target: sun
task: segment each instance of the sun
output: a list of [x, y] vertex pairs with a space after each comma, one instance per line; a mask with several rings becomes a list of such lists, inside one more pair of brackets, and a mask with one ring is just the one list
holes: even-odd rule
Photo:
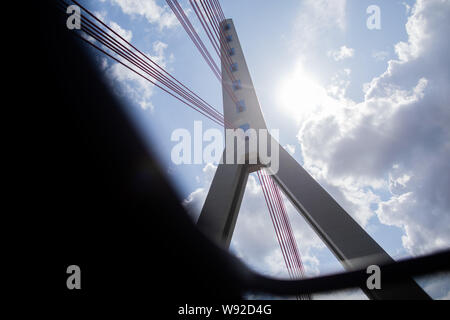
[[318, 84], [314, 76], [306, 72], [302, 66], [298, 65], [292, 73], [284, 77], [280, 82], [277, 89], [278, 101], [280, 101], [282, 109], [291, 116], [296, 118], [299, 121], [306, 118], [320, 110], [326, 101], [328, 96], [326, 90]]

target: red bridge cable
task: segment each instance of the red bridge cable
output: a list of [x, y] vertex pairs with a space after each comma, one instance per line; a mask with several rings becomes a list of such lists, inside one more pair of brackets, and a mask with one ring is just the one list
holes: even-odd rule
[[[206, 62], [210, 67], [214, 74], [221, 83], [222, 81], [221, 76], [217, 66], [212, 58], [201, 40], [195, 30], [190, 23], [189, 20], [185, 21], [186, 16], [185, 16], [183, 11], [179, 12], [173, 5], [170, 1], [167, 1], [172, 10], [191, 39], [194, 43]], [[230, 94], [229, 88], [224, 89]], [[232, 127], [229, 123], [226, 127]]]
[[[88, 34], [116, 53], [129, 62], [157, 80], [170, 89], [191, 103], [195, 105], [213, 117], [219, 122], [224, 121], [220, 117], [212, 113], [206, 108], [200, 104], [194, 99], [178, 88], [167, 82], [167, 80], [156, 74], [131, 57], [127, 53], [120, 49], [116, 47], [107, 39], [100, 35], [96, 34], [94, 30], [90, 28], [83, 25], [82, 29]], [[82, 21], [90, 23], [85, 17]]]
[[288, 259], [292, 274], [292, 278], [296, 277], [295, 260], [292, 255], [292, 250], [290, 250], [290, 246], [288, 236], [286, 232], [285, 228], [283, 224], [281, 215], [280, 208], [277, 204], [276, 200], [274, 197], [274, 193], [268, 177], [263, 170], [262, 176], [264, 183], [268, 189], [268, 193], [272, 196], [270, 198], [275, 209], [275, 213], [276, 217], [275, 221], [277, 221], [279, 231], [284, 241], [283, 242]]
[[271, 186], [272, 189], [275, 195], [281, 213], [280, 215], [284, 229], [287, 234], [286, 238], [289, 244], [289, 247], [291, 251], [296, 269], [296, 275], [301, 278], [301, 268], [299, 262], [298, 257], [295, 250], [296, 244], [295, 245], [295, 240], [293, 237], [292, 231], [289, 226], [287, 222], [287, 220], [288, 220], [286, 211], [284, 210], [283, 201], [274, 182], [272, 178], [269, 178]]
[[218, 0], [214, 0], [212, 1], [216, 4], [216, 8], [218, 9], [219, 16], [220, 16], [222, 20], [226, 20], [226, 18], [223, 12], [219, 2]]
[[216, 36], [216, 40], [218, 40], [220, 49], [221, 49], [221, 58], [225, 57], [225, 59], [227, 62], [229, 67], [231, 68], [232, 63], [233, 63], [228, 53], [231, 49], [226, 45], [228, 44], [223, 36], [221, 36], [220, 30], [221, 28], [216, 25], [216, 23], [215, 19], [212, 14], [212, 11], [210, 10], [209, 3], [202, 0], [200, 2], [204, 11], [213, 30]]
[[71, 0], [76, 4], [92, 17], [101, 24], [114, 34], [117, 36], [124, 42], [134, 49], [139, 53], [147, 60], [154, 65], [160, 70], [189, 92], [202, 102], [210, 107], [213, 111], [213, 113], [220, 115], [220, 113], [195, 93], [178, 80], [174, 77], [171, 74], [161, 67], [138, 49], [121, 36], [116, 32], [109, 27], [88, 10], [84, 7], [79, 4], [76, 0]]
[[181, 24], [204, 58], [219, 80], [221, 80], [221, 74], [219, 69], [217, 65], [206, 48], [203, 42], [200, 38], [188, 19], [181, 7], [174, 8], [174, 5], [171, 1], [167, 1], [168, 4]]
[[[164, 85], [186, 100], [184, 101], [159, 85], [136, 71], [91, 42], [83, 38], [82, 39], [117, 62], [123, 65], [127, 68], [195, 110], [199, 112], [220, 125], [222, 125], [220, 117], [224, 117], [218, 111], [211, 107], [206, 107], [202, 105], [201, 101], [209, 106], [205, 101], [198, 96], [132, 45], [111, 29], [82, 6], [84, 10], [121, 39], [137, 51], [148, 60], [194, 95], [189, 94], [179, 86], [160, 72], [143, 60], [128, 48], [123, 45], [87, 19], [83, 19], [90, 27], [84, 28], [84, 31], [100, 42], [114, 52]], [[294, 271], [293, 265], [300, 269], [300, 271], [303, 275], [303, 268], [297, 247], [293, 245], [294, 238], [287, 214], [278, 189], [272, 180], [269, 182], [258, 173], [258, 177], [264, 186], [263, 190], [265, 198], [268, 205], [272, 221], [276, 230], [277, 237], [286, 263], [288, 267], [288, 271], [292, 276]], [[291, 257], [294, 249], [295, 260]], [[122, 48], [115, 47], [114, 42], [121, 47]], [[103, 36], [95, 33], [99, 31]], [[287, 238], [288, 244], [285, 243]], [[78, 4], [75, 0], [72, 1]], [[200, 102], [195, 97], [201, 100]], [[278, 203], [277, 205], [272, 202]], [[270, 193], [269, 189], [272, 189]]]
[[[238, 103], [237, 99], [230, 89], [231, 89], [228, 84], [224, 83], [223, 78], [219, 69], [217, 65], [212, 57], [195, 29], [192, 25], [189, 19], [184, 12], [184, 11], [176, 0], [172, 0], [173, 4], [172, 4], [170, 0], [166, 0], [170, 7], [184, 27], [188, 34], [190, 34], [188, 30], [190, 30], [191, 33], [197, 40], [202, 49], [196, 44], [197, 47], [200, 52], [203, 50], [208, 57], [211, 62], [209, 64], [218, 79], [223, 85], [224, 88], [228, 94], [232, 99], [234, 103]], [[195, 43], [195, 40], [190, 36], [192, 41]], [[227, 71], [230, 76], [230, 71], [227, 70]], [[176, 8], [172, 5], [175, 3]]]
[[[229, 65], [225, 59], [220, 53], [219, 51], [217, 42], [216, 42], [214, 37], [204, 16], [203, 13], [198, 5], [195, 1], [189, 0], [202, 26], [218, 56], [225, 66], [225, 69], [228, 75], [232, 81], [236, 81], [235, 77], [234, 76], [231, 71], [231, 65]], [[236, 104], [237, 102], [237, 98], [235, 102]]]
[[[223, 85], [224, 89], [231, 98], [236, 105], [238, 102], [237, 98], [233, 94], [229, 85], [223, 81], [217, 66], [212, 58], [209, 53], [200, 37], [198, 35], [195, 29], [192, 25], [179, 4], [176, 9], [173, 3], [177, 4], [178, 3], [174, 0], [172, 4], [171, 0], [166, 0], [166, 1], [180, 22], [183, 26], [193, 42], [195, 43], [198, 49], [202, 54], [204, 58], [218, 79]], [[203, 55], [205, 54], [210, 58], [212, 62]], [[198, 45], [194, 39], [194, 38], [199, 40]], [[201, 46], [204, 49], [200, 49]], [[204, 54], [202, 52], [205, 51]]]
[[291, 277], [291, 275], [286, 256], [284, 249], [283, 242], [280, 236], [276, 223], [275, 223], [273, 214], [272, 205], [269, 200], [268, 198], [267, 189], [261, 175], [259, 171], [257, 171], [257, 174], [260, 181], [260, 183], [262, 187], [263, 193], [269, 212], [270, 217], [275, 230], [276, 236], [282, 253], [283, 259], [287, 268], [289, 274]]
[[[288, 224], [287, 226], [289, 227], [292, 235], [292, 231], [284, 204], [282, 201], [281, 194], [278, 188], [273, 179], [268, 176], [264, 173], [259, 173], [258, 171], [258, 176], [260, 179], [263, 192], [267, 192], [267, 183], [272, 185], [274, 191], [278, 202], [280, 203], [283, 212], [282, 216]], [[295, 274], [289, 272], [290, 267], [288, 261], [289, 253], [285, 253], [286, 257], [285, 264], [292, 279], [294, 276], [301, 277], [303, 276], [303, 272], [298, 272], [301, 271], [298, 267], [299, 263], [301, 264], [301, 260], [299, 255], [291, 255], [291, 259], [296, 260], [297, 264], [295, 270], [294, 269]], [[301, 295], [296, 297], [301, 300], [309, 300], [311, 299], [310, 295]], [[282, 241], [286, 241], [286, 238], [282, 238], [281, 235], [277, 234], [277, 238], [281, 238]], [[295, 244], [294, 248], [297, 249], [295, 238], [292, 237], [291, 240], [294, 240], [293, 244]], [[266, 202], [270, 210], [270, 206], [266, 198]], [[280, 246], [283, 252], [283, 246], [281, 243]], [[273, 222], [274, 228], [276, 224]], [[261, 176], [266, 178], [264, 180]], [[279, 231], [275, 228], [276, 232]], [[269, 182], [266, 181], [269, 180]], [[286, 246], [286, 244], [283, 245]]]
[[286, 229], [286, 227], [283, 220], [283, 214], [281, 210], [281, 207], [276, 197], [275, 193], [271, 184], [270, 178], [267, 175], [263, 174], [264, 178], [265, 179], [269, 189], [269, 191], [272, 195], [274, 203], [278, 211], [277, 219], [280, 226], [281, 233], [283, 234], [283, 238], [285, 239], [285, 243], [286, 249], [290, 258], [292, 266], [294, 276], [297, 277], [295, 258], [293, 255], [292, 247], [290, 242], [289, 239], [289, 235]]
[[[168, 86], [166, 82], [160, 78], [154, 74], [150, 72], [148, 71], [150, 70], [143, 68], [141, 64], [140, 66], [135, 60], [130, 61], [130, 57], [129, 56], [125, 57], [121, 56], [124, 58], [128, 58], [127, 60], [135, 65], [137, 65], [140, 69], [144, 71], [148, 74], [160, 81], [163, 82], [164, 85]], [[99, 28], [89, 21], [86, 21], [91, 25], [97, 28], [98, 29], [107, 36], [112, 39], [114, 39], [101, 29]], [[119, 43], [123, 48], [132, 54], [134, 54], [133, 52]], [[184, 98], [186, 98], [191, 102], [193, 102], [191, 97], [188, 97], [184, 96]], [[209, 111], [201, 106], [201, 108], [205, 110], [205, 112], [211, 113]], [[218, 115], [220, 118], [221, 114], [215, 114], [217, 115], [212, 114], [215, 118]], [[175, 91], [179, 94], [182, 95], [179, 91]], [[157, 71], [157, 70], [152, 67], [152, 70]], [[112, 50], [111, 46], [109, 48]], [[108, 43], [111, 45], [111, 42]], [[221, 119], [218, 121], [222, 121]], [[100, 39], [96, 39], [99, 40], [100, 42]], [[133, 56], [137, 57], [136, 55]], [[115, 41], [116, 42], [118, 43], [119, 42]]]
[[[285, 212], [286, 220], [287, 226], [288, 224], [288, 230], [289, 230], [291, 234], [291, 238], [295, 241], [295, 236], [294, 236], [292, 227], [288, 218], [287, 211], [283, 201], [282, 200], [280, 191], [278, 187], [276, 187], [276, 191], [281, 201], [283, 211]], [[303, 275], [304, 277], [304, 270], [297, 244], [294, 247], [298, 261], [302, 277]]]
[[[232, 63], [233, 63], [227, 52], [223, 46], [219, 44], [221, 41], [220, 37], [214, 29], [214, 25], [209, 17], [208, 13], [203, 4], [203, 2], [199, 2], [204, 10], [202, 11], [196, 2], [194, 1], [199, 13], [200, 13], [204, 22], [207, 27], [210, 34], [220, 52], [216, 51], [220, 60], [222, 61], [226, 68], [227, 73], [232, 81], [237, 81], [231, 71]], [[209, 26], [210, 24], [215, 34], [215, 37]], [[213, 40], [209, 39], [213, 44]], [[192, 0], [190, 0], [191, 4], [192, 6]], [[203, 12], [205, 13], [204, 16]]]
[[[221, 115], [217, 113], [211, 112], [210, 108], [203, 106], [202, 103], [197, 100], [179, 87], [175, 86], [173, 82], [168, 81], [169, 79], [162, 76], [162, 74], [157, 72], [157, 70], [152, 67], [147, 63], [138, 57], [133, 53], [119, 43], [113, 38], [93, 24], [86, 18], [82, 18], [84, 22], [87, 22], [89, 26], [97, 29], [107, 37], [111, 39], [111, 41], [99, 35], [100, 39], [91, 34], [90, 35], [94, 37], [105, 45], [107, 45], [110, 50], [112, 50], [118, 54], [120, 52], [122, 57], [148, 74], [165, 85], [167, 87], [171, 89], [181, 96], [188, 100], [192, 103], [199, 106], [203, 110], [220, 121], [224, 121]], [[117, 49], [112, 42], [118, 43], [123, 49]], [[92, 32], [94, 30], [88, 29]], [[119, 52], [115, 51], [118, 50]]]
[[285, 244], [285, 240], [283, 237], [282, 233], [280, 231], [278, 222], [276, 218], [275, 208], [272, 200], [269, 193], [268, 188], [262, 173], [261, 172], [260, 181], [262, 186], [263, 191], [267, 196], [267, 203], [275, 231], [275, 232], [277, 236], [280, 240], [280, 246], [282, 253], [285, 258], [285, 263], [290, 277], [292, 278], [292, 269], [290, 263], [290, 262], [286, 249]]
[[[219, 50], [220, 50], [217, 45], [217, 43], [212, 39], [214, 39], [214, 35], [212, 34], [210, 29], [205, 18], [204, 18], [203, 14], [195, 1], [189, 0], [190, 3], [194, 10], [195, 14], [196, 14], [210, 41], [212, 45], [214, 50], [216, 51], [217, 55], [220, 55]], [[177, 0], [173, 0], [177, 3], [178, 3]]]
[[157, 87], [164, 91], [178, 100], [185, 104], [189, 107], [201, 113], [212, 120], [212, 121], [216, 122], [215, 119], [211, 118], [206, 114], [205, 114], [197, 109], [193, 106], [192, 106], [188, 103], [175, 95], [168, 90], [162, 87], [155, 82], [140, 73], [127, 65], [98, 46], [86, 39], [82, 37], [77, 34], [81, 39], [89, 44], [115, 61], [121, 64], [128, 69], [143, 78]]
[[231, 58], [227, 53], [227, 52], [231, 52], [231, 49], [227, 41], [226, 42], [226, 37], [223, 31], [223, 27], [219, 17], [218, 18], [217, 14], [214, 9], [211, 1], [205, 1], [206, 7], [207, 7], [211, 17], [216, 30], [216, 34], [218, 34], [218, 38], [222, 45], [222, 48], [225, 49], [225, 54], [229, 59], [231, 62]]
[[282, 222], [281, 214], [279, 206], [277, 206], [276, 199], [274, 198], [274, 194], [271, 188], [269, 178], [263, 170], [262, 176], [269, 194], [271, 195], [272, 206], [273, 205], [275, 209], [274, 211], [275, 215], [275, 221], [277, 221], [279, 231], [283, 240], [284, 249], [288, 258], [289, 266], [291, 270], [291, 275], [294, 279], [296, 276], [295, 260], [290, 249], [289, 244], [287, 233], [285, 231]]
[[280, 206], [283, 213], [283, 215], [282, 215], [286, 229], [289, 234], [289, 240], [291, 244], [291, 248], [292, 248], [299, 274], [299, 277], [302, 277], [303, 275], [302, 265], [295, 238], [293, 234], [292, 228], [290, 224], [286, 209], [278, 187], [276, 185], [272, 178], [271, 181], [274, 191], [275, 192]]

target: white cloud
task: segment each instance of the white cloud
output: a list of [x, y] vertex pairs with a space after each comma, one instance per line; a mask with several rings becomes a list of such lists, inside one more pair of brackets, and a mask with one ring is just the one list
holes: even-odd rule
[[208, 163], [203, 169], [202, 181], [199, 176], [198, 182], [202, 182], [203, 185], [202, 187], [198, 188], [194, 191], [183, 201], [183, 205], [194, 221], [197, 221], [206, 198], [208, 191], [213, 179], [215, 172], [218, 168], [214, 164]]
[[438, 274], [429, 275], [419, 278], [418, 281], [427, 293], [436, 300], [450, 300], [450, 273], [436, 273]]
[[[408, 41], [395, 46], [398, 59], [389, 61], [387, 71], [366, 85], [364, 101], [357, 103], [345, 98], [345, 90], [348, 85], [350, 70], [339, 73], [328, 86], [322, 86], [299, 64], [281, 86], [280, 93], [283, 107], [296, 117], [300, 125], [298, 136], [305, 167], [362, 226], [370, 226], [370, 219], [377, 217], [381, 223], [401, 228], [405, 232], [401, 242], [410, 254], [419, 254], [450, 246], [450, 160], [450, 111], [448, 104], [450, 100], [449, 43], [446, 39], [450, 31], [450, 2], [438, 0], [418, 0], [407, 23]], [[281, 277], [287, 277], [273, 229], [261, 193], [261, 189], [255, 178], [250, 176], [232, 243], [232, 250], [251, 266], [260, 272]], [[308, 275], [317, 275], [320, 264], [311, 251], [325, 247], [319, 238], [299, 216], [290, 204], [286, 203]], [[332, 25], [345, 27], [345, 1], [336, 1], [342, 7], [340, 18], [333, 17], [331, 21], [322, 20], [322, 26], [311, 26], [310, 32], [320, 32]], [[203, 187], [191, 194], [188, 202], [190, 206], [197, 202], [200, 209], [209, 188]], [[303, 18], [308, 21], [307, 14], [322, 15], [315, 7], [331, 5], [328, 1], [306, 1], [310, 9]], [[338, 293], [343, 298], [361, 297], [359, 292]], [[302, 21], [304, 30], [308, 31], [307, 23]]]
[[340, 71], [334, 75], [331, 79], [330, 83], [326, 88], [327, 95], [335, 99], [340, 100], [345, 100], [345, 97], [347, 89], [350, 84], [350, 80], [351, 70], [347, 68]]
[[97, 11], [93, 12], [94, 16], [98, 18], [99, 19], [104, 22], [105, 21], [107, 16], [107, 11], [105, 10], [101, 10], [103, 11]]
[[[107, 20], [107, 16], [108, 14], [106, 10], [101, 10], [103, 11], [96, 11], [92, 14], [104, 23], [109, 25], [110, 28], [115, 32], [121, 36], [128, 41], [132, 41], [132, 32], [131, 30], [127, 30], [123, 28], [117, 23], [114, 21], [110, 20], [109, 24]], [[107, 30], [108, 34], [113, 35], [113, 32]]]
[[123, 29], [122, 27], [115, 22], [111, 20], [109, 24], [112, 30], [113, 30], [122, 37], [129, 42], [131, 42], [132, 38], [132, 31], [130, 30]]
[[[336, 26], [341, 29], [344, 30], [346, 26], [346, 8], [347, 0], [305, 0], [302, 4], [300, 17], [298, 19], [299, 26], [306, 28], [311, 31], [328, 28], [333, 28]], [[307, 26], [312, 21], [316, 22]]]
[[108, 68], [106, 72], [109, 79], [117, 83], [119, 85], [115, 87], [115, 92], [120, 96], [129, 98], [139, 105], [142, 109], [147, 110], [153, 110], [153, 106], [151, 103], [150, 99], [154, 92], [153, 85], [147, 81], [123, 66], [118, 63], [114, 63]]
[[[113, 85], [117, 94], [129, 98], [143, 109], [152, 111], [154, 107], [151, 101], [151, 98], [154, 93], [154, 85], [130, 70], [118, 63], [113, 63], [112, 65], [108, 65], [105, 61], [102, 61], [102, 69], [106, 70], [106, 74], [109, 79], [114, 82]], [[166, 68], [166, 62], [165, 51], [168, 45], [160, 41], [155, 41], [153, 44], [153, 54], [146, 53], [146, 55], [161, 66]], [[120, 29], [123, 36], [128, 37], [132, 36], [131, 31], [129, 34], [126, 30]], [[120, 26], [116, 26], [116, 32], [120, 32], [119, 31]], [[139, 73], [144, 74], [142, 70], [137, 70]], [[113, 26], [115, 22], [111, 22], [111, 26]]]
[[295, 42], [295, 47], [306, 48], [309, 50], [318, 43], [317, 39], [319, 38], [323, 39], [333, 36], [332, 32], [336, 31], [344, 31], [346, 28], [346, 10], [347, 0], [306, 0], [301, 3], [298, 17], [294, 28], [297, 35]]
[[336, 61], [340, 61], [345, 59], [352, 58], [354, 55], [355, 51], [353, 48], [349, 48], [344, 45], [345, 46], [341, 46], [338, 50], [333, 50], [328, 52], [328, 56], [333, 58]]
[[[383, 224], [400, 227], [404, 232], [403, 245], [412, 255], [450, 246], [450, 199], [447, 194], [450, 189], [450, 113], [448, 106], [450, 99], [448, 88], [450, 84], [450, 48], [447, 39], [450, 29], [450, 2], [438, 0], [418, 0], [407, 23], [408, 41], [396, 45], [397, 60], [389, 60], [387, 71], [366, 85], [364, 101], [359, 104], [349, 100], [342, 95], [331, 95], [337, 89], [328, 90], [306, 75], [300, 65], [289, 80], [293, 90], [284, 94], [291, 115], [301, 111], [301, 125], [298, 135], [305, 167], [338, 201], [361, 225], [366, 225], [375, 214]], [[307, 92], [313, 92], [307, 100], [299, 91], [304, 85], [309, 86]], [[388, 193], [391, 197], [383, 202], [376, 192]], [[345, 88], [345, 82], [338, 83], [337, 88]]]
[[411, 6], [405, 2], [402, 2], [402, 4], [405, 8], [405, 13], [408, 14], [409, 14], [411, 10]]
[[118, 5], [122, 10], [126, 14], [134, 16], [142, 16], [146, 18], [149, 23], [156, 24], [158, 25], [160, 29], [167, 28], [171, 28], [177, 25], [178, 22], [175, 16], [170, 9], [166, 6], [159, 6], [155, 0], [111, 0], [112, 3]]
[[166, 64], [167, 60], [164, 54], [168, 46], [167, 44], [161, 41], [158, 40], [153, 43], [153, 52], [156, 54], [148, 56], [150, 57], [150, 58], [163, 68], [166, 68]]

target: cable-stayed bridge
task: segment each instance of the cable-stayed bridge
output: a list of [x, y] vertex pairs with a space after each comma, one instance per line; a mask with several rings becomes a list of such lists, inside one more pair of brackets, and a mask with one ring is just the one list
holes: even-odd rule
[[[347, 270], [356, 270], [375, 264], [387, 264], [395, 262], [350, 216], [277, 142], [274, 138], [269, 136], [267, 143], [279, 151], [279, 167], [276, 171], [256, 157], [254, 164], [249, 161], [253, 156], [247, 148], [242, 155], [249, 162], [234, 164], [221, 163], [218, 168], [197, 224], [200, 230], [219, 245], [226, 248], [229, 246], [238, 215], [248, 176], [251, 172], [256, 172], [262, 187], [264, 196], [287, 270], [291, 279], [299, 279], [305, 277], [301, 256], [287, 213], [282, 194], [286, 196], [303, 216]], [[222, 126], [227, 130], [268, 130], [265, 122], [233, 21], [226, 18], [218, 0], [189, 0], [190, 5], [205, 33], [209, 42], [208, 47], [204, 42], [186, 13], [177, 0], [166, 1], [205, 61], [222, 86], [223, 96], [223, 113], [208, 103], [187, 86], [103, 22], [88, 9], [75, 0], [70, 1], [58, 0], [57, 2], [63, 11], [71, 4], [81, 7], [81, 33], [73, 33], [100, 52], [165, 92], [187, 107], [201, 114], [211, 121]], [[362, 287], [363, 291], [372, 299], [411, 298], [429, 299], [428, 295], [418, 286], [412, 278], [406, 278], [394, 285], [385, 285], [381, 290], [372, 290]], [[309, 294], [301, 294], [298, 299], [310, 299]], [[231, 150], [224, 149], [224, 158]]]

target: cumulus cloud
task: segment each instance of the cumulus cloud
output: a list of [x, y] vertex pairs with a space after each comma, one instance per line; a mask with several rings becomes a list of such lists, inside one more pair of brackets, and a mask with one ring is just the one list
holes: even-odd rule
[[[105, 59], [101, 64], [108, 78], [112, 83], [116, 93], [120, 96], [128, 98], [143, 109], [152, 111], [154, 108], [151, 99], [154, 93], [154, 86], [146, 80], [118, 63], [112, 63], [110, 66]], [[160, 41], [155, 41], [153, 44], [153, 53], [145, 53], [148, 57], [163, 67], [165, 67], [167, 60], [165, 55], [165, 51], [168, 45]], [[124, 37], [131, 37], [132, 34], [123, 29], [120, 29]], [[116, 26], [118, 33], [120, 26]], [[111, 22], [111, 26], [113, 26], [114, 22]]]
[[[450, 246], [450, 154], [450, 93], [448, 89], [450, 85], [450, 43], [446, 40], [450, 30], [450, 2], [439, 0], [418, 0], [412, 9], [406, 28], [408, 40], [395, 45], [396, 58], [388, 61], [387, 70], [364, 86], [364, 99], [360, 102], [350, 101], [345, 95], [351, 71], [346, 69], [336, 75], [329, 86], [320, 86], [299, 64], [283, 85], [281, 101], [299, 121], [298, 139], [304, 166], [347, 211], [364, 227], [370, 226], [371, 219], [377, 218], [382, 224], [399, 227], [403, 231], [402, 244], [409, 254], [415, 255], [425, 253]], [[281, 277], [287, 276], [257, 178], [250, 176], [232, 243], [231, 249], [248, 264], [260, 272]], [[312, 252], [325, 246], [291, 205], [287, 202], [287, 207], [308, 275], [313, 276], [320, 271], [320, 262]], [[345, 29], [345, 1], [336, 1], [338, 16], [311, 27], [303, 25], [306, 31], [319, 32], [331, 24]], [[197, 205], [197, 216], [206, 196], [209, 181], [202, 187], [193, 192], [185, 202], [191, 209]], [[327, 15], [317, 8], [334, 5], [327, 1], [305, 1], [310, 7], [306, 14]], [[332, 297], [354, 298], [362, 296], [353, 290]], [[448, 291], [443, 290], [441, 298], [448, 298]], [[433, 291], [438, 290], [430, 284], [427, 289]], [[303, 92], [297, 88], [306, 88]]]
[[202, 187], [198, 188], [194, 191], [183, 201], [183, 205], [194, 221], [197, 221], [204, 203], [210, 186], [217, 168], [214, 164], [208, 163], [202, 170], [203, 174], [201, 178], [199, 176], [197, 181], [202, 183]]
[[[450, 2], [437, 0], [418, 0], [406, 25], [408, 41], [397, 44], [395, 48], [398, 59], [388, 61], [387, 71], [366, 85], [364, 101], [359, 103], [340, 98], [328, 96], [317, 100], [317, 106], [308, 109], [309, 113], [304, 116], [298, 136], [306, 169], [364, 226], [375, 214], [382, 223], [399, 227], [404, 231], [403, 246], [412, 254], [419, 254], [450, 246], [450, 198], [447, 193], [450, 188], [450, 112], [449, 106], [450, 96], [448, 89], [450, 85], [450, 55], [449, 44], [446, 40], [450, 27], [447, 22], [450, 17]], [[377, 195], [384, 192], [389, 193], [389, 199], [383, 200]], [[333, 108], [321, 106], [321, 102], [331, 102]]]
[[299, 37], [295, 42], [295, 46], [300, 46], [300, 48], [308, 48], [309, 50], [318, 43], [317, 39], [320, 37], [323, 41], [327, 37], [332, 37], [331, 31], [332, 32], [336, 30], [343, 31], [346, 29], [346, 10], [347, 0], [306, 0], [301, 3], [300, 12], [294, 28]]
[[[128, 30], [124, 29], [114, 21], [111, 21], [109, 24], [112, 30], [113, 30], [123, 38], [129, 42], [131, 42], [132, 38], [132, 34], [133, 35], [131, 30]], [[111, 35], [111, 32], [110, 33]]]
[[[155, 108], [151, 102], [151, 98], [154, 92], [154, 86], [149, 82], [120, 64], [115, 62], [111, 63], [105, 58], [100, 58], [100, 67], [105, 73], [108, 79], [111, 83], [115, 91], [119, 96], [128, 98], [143, 109], [152, 111]], [[133, 32], [122, 27], [114, 21], [107, 19], [107, 11], [95, 11], [95, 16], [105, 23], [109, 25], [111, 29], [127, 41], [131, 43], [133, 36]], [[152, 53], [146, 53], [147, 56], [164, 68], [166, 67], [167, 57], [166, 59], [165, 51], [169, 45], [158, 40], [152, 44]], [[122, 57], [111, 51], [105, 46], [101, 45], [103, 49], [109, 52], [118, 59], [123, 61]], [[90, 42], [97, 42], [94, 38], [83, 34]], [[173, 55], [169, 55], [169, 61], [174, 60]], [[114, 36], [113, 31], [107, 31], [110, 35]], [[141, 73], [143, 71], [137, 70]]]
[[405, 2], [402, 2], [402, 4], [405, 8], [405, 13], [408, 14], [409, 14], [411, 10], [411, 6]]
[[[167, 64], [167, 59], [165, 56], [165, 50], [167, 49], [168, 45], [165, 43], [161, 41], [158, 40], [154, 42], [152, 46], [154, 55], [149, 55], [149, 58], [156, 62], [159, 65], [163, 68], [166, 68]], [[170, 55], [168, 60], [172, 61], [173, 59], [173, 55]]]
[[439, 273], [436, 274], [419, 278], [418, 281], [433, 298], [437, 300], [450, 300], [450, 273]]
[[158, 25], [160, 29], [171, 28], [177, 25], [177, 20], [175, 16], [170, 9], [166, 6], [159, 6], [155, 0], [111, 0], [112, 3], [118, 5], [122, 10], [126, 14], [133, 16], [142, 16], [146, 18], [149, 23]]
[[342, 46], [337, 50], [333, 50], [328, 52], [328, 56], [333, 58], [336, 61], [340, 61], [345, 59], [352, 58], [354, 55], [355, 50], [352, 48], [348, 48], [346, 45]]

